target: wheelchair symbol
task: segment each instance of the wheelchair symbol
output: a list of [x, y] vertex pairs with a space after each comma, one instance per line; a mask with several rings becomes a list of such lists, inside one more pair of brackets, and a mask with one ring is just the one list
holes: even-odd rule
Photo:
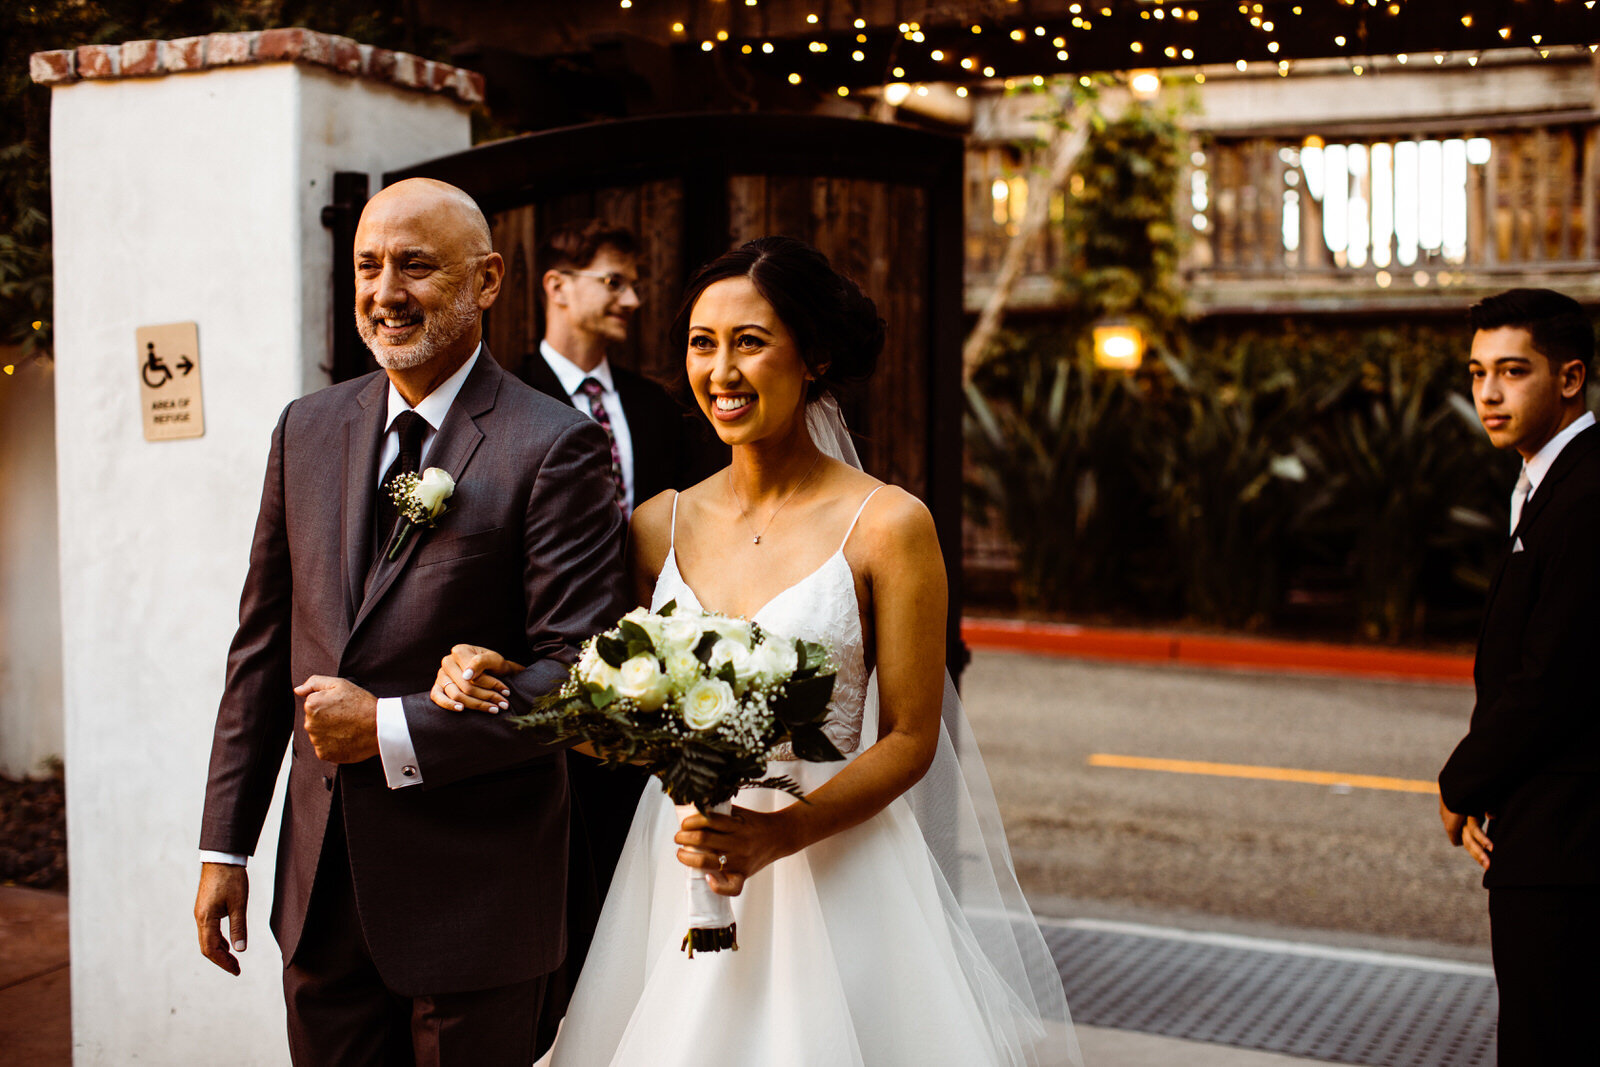
[[[154, 389], [160, 388], [175, 377], [173, 372], [155, 351], [155, 344], [151, 341], [147, 346], [148, 356], [141, 369], [142, 379], [148, 387]], [[194, 364], [186, 355], [180, 357], [177, 367], [186, 378], [194, 368]]]
[[142, 367], [142, 378], [146, 385], [153, 389], [162, 387], [174, 376], [163, 360], [156, 354], [154, 343], [147, 343], [148, 354], [147, 359]]

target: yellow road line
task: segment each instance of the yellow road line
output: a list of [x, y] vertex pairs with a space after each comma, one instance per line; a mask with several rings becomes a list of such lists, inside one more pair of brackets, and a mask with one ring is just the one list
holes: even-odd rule
[[1437, 794], [1437, 782], [1379, 776], [1251, 765], [1241, 765], [1096, 753], [1090, 755], [1087, 762], [1092, 766], [1275, 781], [1416, 793]]

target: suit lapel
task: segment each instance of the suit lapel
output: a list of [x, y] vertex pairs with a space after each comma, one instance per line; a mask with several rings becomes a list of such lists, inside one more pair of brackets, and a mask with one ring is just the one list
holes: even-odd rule
[[[459, 486], [464, 470], [484, 436], [476, 422], [477, 418], [492, 410], [504, 373], [494, 361], [485, 345], [475, 366], [462, 386], [426, 456], [424, 467], [438, 467], [446, 471]], [[372, 565], [378, 570], [367, 588], [351, 627], [352, 632], [363, 623], [405, 569], [421, 543], [428, 539], [428, 528], [413, 531], [395, 559], [380, 558]], [[448, 507], [470, 506], [470, 501], [460, 500], [453, 494]]]
[[363, 600], [363, 588], [371, 560], [373, 513], [378, 463], [387, 408], [388, 378], [379, 372], [370, 384], [359, 392], [357, 407], [345, 425], [343, 468], [344, 474], [341, 539], [342, 569], [347, 595], [346, 618], [352, 625]]
[[1530, 536], [1540, 516], [1546, 509], [1546, 505], [1558, 494], [1560, 484], [1577, 468], [1600, 443], [1600, 426], [1591, 426], [1581, 432], [1564, 447], [1539, 485], [1527, 501], [1493, 578], [1486, 603], [1486, 616], [1492, 608], [1504, 573], [1513, 553], [1512, 549], [1518, 539]]

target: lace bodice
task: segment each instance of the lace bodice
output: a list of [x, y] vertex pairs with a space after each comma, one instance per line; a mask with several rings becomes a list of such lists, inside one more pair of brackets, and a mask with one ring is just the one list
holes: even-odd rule
[[[831, 649], [839, 668], [823, 731], [841, 752], [848, 756], [860, 748], [868, 675], [863, 634], [853, 574], [843, 549], [872, 494], [868, 494], [838, 549], [815, 570], [773, 597], [750, 620], [772, 632], [825, 644]], [[681, 575], [675, 555], [676, 502], [674, 498], [673, 542], [656, 583], [651, 608], [656, 611], [671, 601], [708, 611]], [[793, 760], [793, 751], [785, 744], [774, 752], [774, 760]]]

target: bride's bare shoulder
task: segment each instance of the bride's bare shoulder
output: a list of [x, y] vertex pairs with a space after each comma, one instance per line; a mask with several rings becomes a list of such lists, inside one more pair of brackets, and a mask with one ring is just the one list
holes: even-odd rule
[[872, 560], [888, 563], [940, 558], [937, 532], [931, 513], [925, 504], [913, 494], [894, 484], [881, 483], [881, 487], [873, 494], [862, 512], [853, 538]]
[[656, 574], [664, 562], [671, 543], [672, 518], [676, 491], [667, 489], [634, 508], [629, 527], [630, 556], [636, 567], [644, 573]]

